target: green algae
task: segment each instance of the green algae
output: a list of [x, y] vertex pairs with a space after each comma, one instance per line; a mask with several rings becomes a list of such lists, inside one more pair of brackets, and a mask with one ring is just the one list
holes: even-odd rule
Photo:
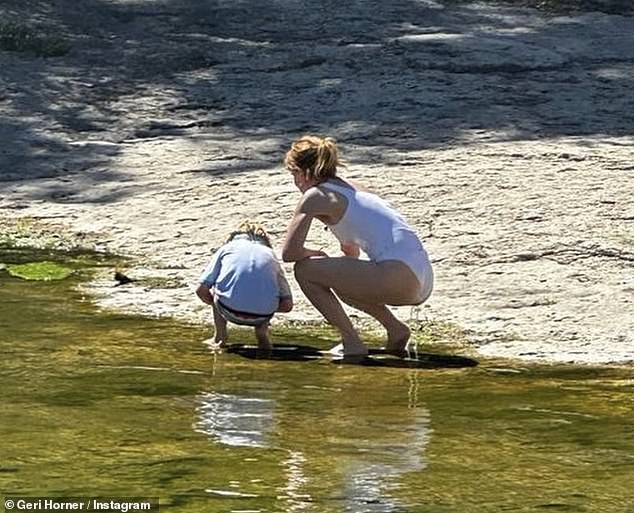
[[54, 262], [46, 261], [34, 262], [24, 264], [8, 265], [5, 267], [10, 275], [26, 280], [35, 281], [45, 281], [62, 280], [67, 278], [73, 274], [74, 270]]

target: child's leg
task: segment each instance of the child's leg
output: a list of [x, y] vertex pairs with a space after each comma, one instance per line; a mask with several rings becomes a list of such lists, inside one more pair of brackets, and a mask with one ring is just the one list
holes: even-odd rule
[[255, 327], [255, 333], [258, 344], [258, 348], [268, 350], [272, 349], [272, 345], [269, 336], [269, 322], [264, 323], [259, 325]]
[[214, 342], [219, 346], [228, 344], [227, 322], [218, 310], [218, 309], [214, 303], [212, 303], [214, 318], [215, 331]]

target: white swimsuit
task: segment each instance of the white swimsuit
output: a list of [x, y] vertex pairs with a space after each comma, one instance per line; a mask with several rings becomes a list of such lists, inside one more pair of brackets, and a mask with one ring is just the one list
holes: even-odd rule
[[421, 285], [421, 303], [431, 295], [434, 279], [432, 267], [427, 253], [415, 232], [398, 213], [386, 202], [374, 194], [326, 181], [319, 185], [343, 195], [348, 201], [346, 211], [338, 223], [329, 227], [340, 242], [356, 244], [367, 254], [371, 261], [378, 262], [389, 260], [397, 260], [406, 264], [416, 275]]

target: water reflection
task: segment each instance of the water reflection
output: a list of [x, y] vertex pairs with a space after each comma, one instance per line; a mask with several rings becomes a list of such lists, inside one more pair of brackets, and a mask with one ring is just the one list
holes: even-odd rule
[[273, 421], [274, 401], [266, 399], [252, 398], [211, 392], [203, 394], [199, 397], [198, 415], [200, 419], [196, 427], [197, 431], [207, 434], [220, 443], [230, 446], [267, 447], [267, 439], [272, 429]]
[[[357, 513], [394, 512], [412, 506], [399, 500], [399, 490], [403, 486], [400, 479], [404, 474], [423, 470], [426, 466], [424, 455], [431, 433], [429, 411], [418, 403], [417, 371], [409, 371], [409, 382], [400, 384], [400, 396], [407, 395], [407, 402], [377, 404], [376, 397], [371, 393], [362, 394], [345, 386], [338, 388], [307, 386], [282, 390], [283, 400], [208, 392], [198, 395], [196, 430], [206, 434], [215, 444], [280, 450], [286, 453], [277, 460], [284, 482], [277, 490], [277, 499], [284, 502], [284, 511], [295, 512], [314, 510], [324, 511], [324, 504], [331, 504], [337, 508]], [[315, 405], [314, 411], [303, 411], [307, 402]], [[294, 405], [303, 408], [299, 414]]]
[[[429, 440], [430, 429], [428, 412], [424, 409], [416, 409], [411, 412], [410, 425], [399, 423], [384, 425], [384, 440], [374, 441], [369, 438], [356, 440], [356, 455], [348, 460], [343, 493], [346, 509], [357, 512], [386, 512], [399, 511], [409, 505], [401, 504], [396, 497], [401, 484], [398, 478], [405, 473], [423, 470], [426, 465], [423, 455]], [[351, 448], [355, 441], [351, 439]]]
[[308, 479], [305, 472], [306, 458], [301, 451], [289, 450], [288, 457], [283, 460], [282, 464], [286, 478], [286, 484], [280, 491], [286, 502], [286, 511], [291, 513], [308, 511], [312, 506], [313, 499], [309, 493], [306, 493], [305, 489], [308, 483]]

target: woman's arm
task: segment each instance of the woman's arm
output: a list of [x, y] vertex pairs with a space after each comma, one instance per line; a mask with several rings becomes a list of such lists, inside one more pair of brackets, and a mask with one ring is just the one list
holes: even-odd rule
[[328, 256], [323, 251], [310, 249], [303, 247], [313, 219], [317, 215], [328, 215], [329, 203], [322, 193], [316, 187], [308, 190], [302, 198], [296, 209], [293, 217], [287, 229], [282, 252], [282, 259], [286, 262], [295, 262], [313, 256]]
[[295, 262], [313, 256], [328, 256], [324, 251], [309, 249], [304, 247], [305, 240], [309, 230], [313, 217], [303, 212], [296, 212], [288, 227], [282, 253], [282, 258], [284, 262]]

